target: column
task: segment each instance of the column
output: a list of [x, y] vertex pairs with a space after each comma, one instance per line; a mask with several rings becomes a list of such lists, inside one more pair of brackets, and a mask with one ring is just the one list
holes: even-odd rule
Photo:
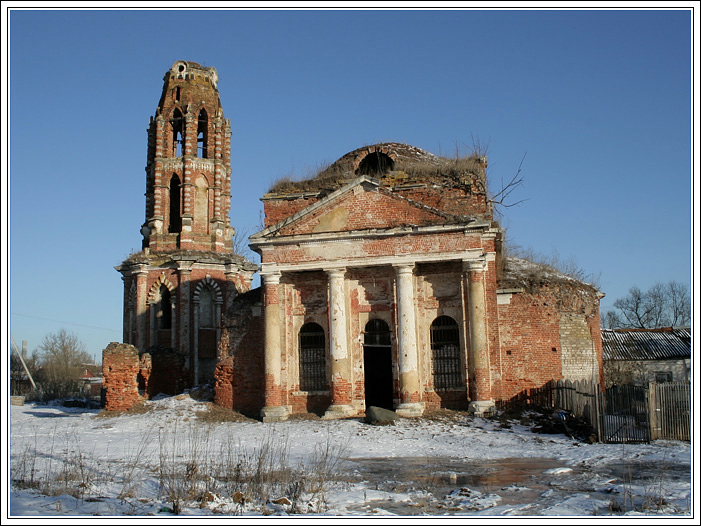
[[199, 299], [192, 302], [193, 312], [193, 328], [192, 332], [193, 346], [193, 356], [194, 360], [193, 369], [193, 374], [195, 381], [195, 385], [199, 384], [199, 327], [200, 323], [199, 316], [200, 318]]
[[467, 308], [469, 327], [468, 373], [469, 377], [469, 392], [470, 398], [469, 411], [479, 415], [491, 412], [495, 405], [491, 395], [491, 384], [489, 360], [489, 351], [487, 327], [485, 288], [486, 260], [480, 259], [463, 262], [464, 279], [466, 279], [466, 289], [468, 293]]
[[416, 334], [416, 324], [414, 290], [413, 264], [405, 264], [403, 265], [395, 265], [397, 296], [397, 315], [398, 327], [397, 334], [399, 365], [400, 403], [395, 411], [402, 416], [411, 417], [423, 415], [423, 405], [421, 401], [420, 384], [418, 373], [418, 358]]
[[[190, 309], [191, 301], [190, 286], [191, 264], [185, 264], [177, 268], [179, 281], [178, 294], [178, 307], [175, 312], [179, 314], [177, 328], [179, 332], [179, 338], [178, 347], [173, 340], [173, 348], [178, 349], [191, 360], [193, 359], [190, 352]], [[197, 376], [192, 380], [197, 384]]]
[[148, 271], [141, 265], [136, 272], [136, 290], [137, 294], [136, 303], [136, 341], [133, 343], [140, 352], [145, 352], [147, 347], [146, 328], [146, 320], [148, 308], [147, 299], [147, 279]]
[[328, 305], [329, 329], [329, 350], [331, 370], [331, 389], [332, 403], [325, 413], [324, 418], [328, 419], [354, 415], [355, 411], [351, 403], [352, 395], [351, 368], [347, 336], [345, 285], [345, 268], [326, 270], [329, 282]]
[[281, 274], [277, 272], [263, 275], [264, 291], [265, 349], [265, 405], [261, 412], [263, 422], [273, 422], [286, 420], [288, 415], [287, 408], [282, 405], [281, 366], [281, 320], [280, 295], [280, 282]]

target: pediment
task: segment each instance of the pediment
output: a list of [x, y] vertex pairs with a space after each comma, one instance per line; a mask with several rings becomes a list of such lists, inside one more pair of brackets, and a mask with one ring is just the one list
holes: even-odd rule
[[437, 225], [455, 222], [455, 217], [419, 203], [400, 196], [381, 186], [375, 180], [365, 177], [361, 177], [281, 222], [266, 229], [253, 236], [252, 240], [277, 236], [310, 235], [321, 233], [343, 232], [369, 230], [384, 230], [400, 227]]

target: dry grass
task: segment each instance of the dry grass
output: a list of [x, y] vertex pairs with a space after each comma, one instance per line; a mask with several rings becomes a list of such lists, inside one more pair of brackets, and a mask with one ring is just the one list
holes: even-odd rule
[[159, 409], [142, 401], [136, 404], [128, 410], [108, 410], [104, 409], [94, 416], [100, 418], [110, 418], [122, 416], [126, 415], [145, 414]]
[[196, 412], [196, 416], [198, 420], [207, 423], [242, 422], [256, 422], [256, 420], [245, 416], [237, 412], [220, 406], [211, 402], [206, 404], [206, 410]]
[[[435, 157], [430, 160], [396, 159], [393, 170], [385, 174], [390, 178], [403, 175], [402, 180], [431, 182], [453, 186], [469, 184], [475, 190], [482, 192], [486, 191], [486, 161], [484, 157], [477, 155], [471, 155], [464, 157], [449, 158], [445, 157]], [[343, 169], [336, 164], [330, 164], [321, 167], [306, 178], [298, 180], [288, 176], [281, 178], [274, 182], [268, 192], [274, 194], [297, 193], [314, 193], [319, 191], [336, 189], [359, 175], [351, 171]]]

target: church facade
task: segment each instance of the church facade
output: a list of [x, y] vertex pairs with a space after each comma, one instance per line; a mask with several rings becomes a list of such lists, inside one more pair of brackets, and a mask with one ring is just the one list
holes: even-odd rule
[[[154, 394], [178, 376], [182, 385], [169, 385], [170, 392], [211, 381], [217, 404], [270, 421], [284, 420], [292, 414], [313, 412], [330, 419], [361, 415], [370, 405], [384, 407], [411, 418], [441, 407], [464, 409], [483, 415], [497, 403], [554, 379], [600, 380], [603, 365], [598, 306], [601, 294], [592, 286], [535, 263], [504, 256], [503, 231], [494, 217], [494, 205], [487, 190], [487, 159], [478, 155], [451, 160], [407, 144], [385, 143], [355, 149], [306, 181], [280, 181], [264, 196], [265, 228], [249, 238], [250, 247], [260, 255], [261, 288], [250, 290], [251, 278], [257, 267], [233, 252], [229, 211], [231, 184], [230, 128], [219, 103], [215, 70], [180, 60], [167, 72], [159, 109], [150, 126], [144, 249], [117, 267], [125, 279], [124, 341], [134, 346], [127, 380], [140, 386], [140, 397]], [[170, 326], [163, 321], [170, 301]], [[117, 368], [116, 352], [108, 357]], [[176, 141], [182, 136], [182, 152]]]

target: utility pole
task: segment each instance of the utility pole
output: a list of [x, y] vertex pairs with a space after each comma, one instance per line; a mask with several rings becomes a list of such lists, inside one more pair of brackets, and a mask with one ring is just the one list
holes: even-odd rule
[[30, 372], [26, 364], [22, 355], [26, 351], [27, 345], [27, 341], [23, 339], [22, 346], [22, 352], [19, 351], [13, 337], [12, 342], [12, 348], [15, 352], [19, 358], [22, 364], [25, 371], [29, 378], [34, 390], [36, 390], [36, 385]]

